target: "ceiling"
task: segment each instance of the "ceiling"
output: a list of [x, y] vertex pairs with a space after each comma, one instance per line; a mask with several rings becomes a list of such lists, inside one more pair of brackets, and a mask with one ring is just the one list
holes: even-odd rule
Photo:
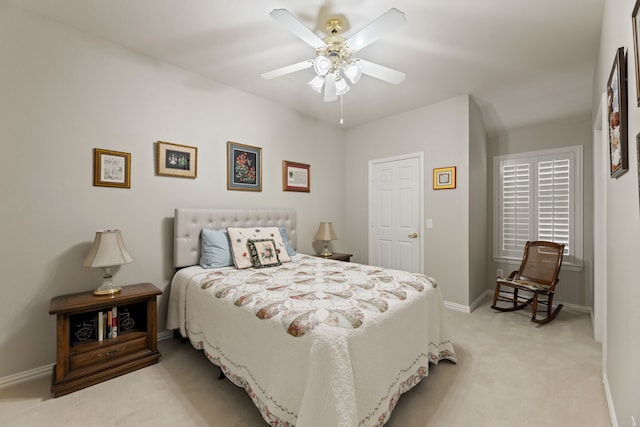
[[465, 94], [471, 94], [480, 107], [488, 134], [547, 121], [587, 116], [591, 108], [592, 79], [597, 56], [604, 0], [545, 0], [525, 1], [503, 0], [364, 0], [360, 1], [314, 0], [108, 0], [9, 0], [14, 4], [38, 14], [238, 89], [264, 98], [335, 125], [340, 120], [340, 101], [327, 103], [306, 85], [315, 73], [309, 69], [271, 80], [261, 79], [260, 73], [315, 57], [315, 51], [268, 16], [273, 8], [286, 8], [322, 38], [326, 36], [324, 25], [329, 18], [340, 17], [344, 22], [343, 36], [349, 37], [393, 6], [406, 13], [407, 23], [358, 52], [358, 57], [405, 72], [406, 80], [396, 86], [365, 75], [343, 98], [344, 127], [351, 127]]

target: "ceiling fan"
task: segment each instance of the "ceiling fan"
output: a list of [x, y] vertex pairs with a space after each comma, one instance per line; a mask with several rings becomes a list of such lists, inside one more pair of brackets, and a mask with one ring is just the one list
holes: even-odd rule
[[274, 9], [269, 15], [306, 43], [316, 50], [316, 57], [297, 63], [286, 66], [261, 74], [263, 79], [270, 79], [313, 67], [316, 75], [308, 84], [316, 91], [323, 94], [325, 102], [335, 101], [337, 97], [343, 95], [349, 91], [350, 87], [347, 81], [353, 84], [357, 83], [362, 73], [393, 84], [398, 84], [404, 80], [405, 74], [396, 70], [352, 56], [356, 52], [367, 46], [385, 35], [394, 29], [406, 23], [406, 17], [402, 11], [392, 8], [347, 39], [339, 35], [343, 25], [341, 19], [331, 19], [327, 22], [325, 27], [329, 35], [322, 39], [298, 20], [295, 16], [285, 9]]

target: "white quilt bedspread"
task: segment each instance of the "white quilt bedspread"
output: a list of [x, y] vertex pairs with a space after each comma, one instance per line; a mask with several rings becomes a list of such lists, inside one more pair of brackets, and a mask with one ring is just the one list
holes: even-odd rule
[[180, 330], [196, 348], [203, 349], [210, 360], [221, 368], [229, 379], [246, 390], [266, 421], [273, 426], [323, 427], [330, 426], [381, 426], [387, 421], [400, 396], [428, 375], [429, 364], [445, 359], [455, 362], [456, 356], [444, 322], [444, 306], [440, 290], [432, 279], [422, 275], [296, 254], [291, 262], [272, 268], [238, 270], [232, 267], [207, 271], [195, 265], [178, 271], [172, 282], [167, 327]]

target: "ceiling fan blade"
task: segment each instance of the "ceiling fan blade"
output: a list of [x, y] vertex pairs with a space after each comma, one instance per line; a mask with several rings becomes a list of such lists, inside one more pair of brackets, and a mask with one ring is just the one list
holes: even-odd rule
[[367, 46], [382, 37], [386, 35], [391, 31], [407, 22], [405, 14], [396, 8], [392, 8], [362, 29], [347, 39], [346, 44], [353, 52], [355, 52]]
[[374, 63], [365, 60], [359, 59], [357, 63], [361, 68], [362, 73], [379, 79], [393, 84], [399, 84], [405, 79], [406, 75], [405, 73], [399, 71]]
[[293, 15], [287, 9], [275, 9], [269, 14], [273, 19], [277, 21], [291, 32], [313, 48], [318, 49], [326, 46], [324, 41], [312, 31], [303, 24]]
[[271, 79], [312, 67], [313, 65], [313, 59], [304, 61], [286, 66], [267, 72], [261, 74], [261, 77], [265, 79]]
[[337, 93], [335, 81], [335, 77], [336, 77], [334, 73], [329, 73], [325, 76], [324, 91], [324, 102], [331, 102], [337, 100]]

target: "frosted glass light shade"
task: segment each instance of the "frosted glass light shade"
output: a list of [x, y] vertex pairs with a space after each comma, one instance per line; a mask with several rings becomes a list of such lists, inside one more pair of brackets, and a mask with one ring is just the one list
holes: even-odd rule
[[346, 82], [344, 78], [340, 78], [335, 81], [336, 93], [336, 95], [341, 96], [347, 93], [350, 89], [349, 85]]
[[326, 75], [330, 70], [332, 65], [331, 60], [324, 56], [317, 56], [313, 62], [313, 68], [317, 75], [322, 76]]
[[352, 84], [353, 84], [357, 83], [362, 75], [362, 71], [360, 66], [352, 63], [344, 70], [344, 74], [349, 80]]
[[312, 80], [308, 82], [309, 86], [314, 90], [319, 93], [321, 93], [323, 85], [324, 85], [324, 79], [320, 76], [316, 75]]

